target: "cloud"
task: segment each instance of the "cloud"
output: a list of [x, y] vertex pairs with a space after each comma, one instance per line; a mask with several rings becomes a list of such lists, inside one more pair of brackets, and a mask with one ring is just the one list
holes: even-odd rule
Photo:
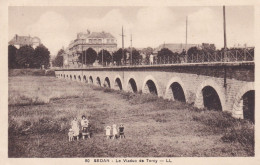
[[191, 42], [196, 43], [200, 43], [207, 42], [214, 43], [218, 45], [223, 45], [223, 17], [222, 12], [218, 13], [212, 11], [212, 9], [206, 8], [202, 8], [202, 9], [196, 12], [192, 13], [188, 16], [188, 40]]
[[56, 55], [57, 51], [63, 46], [64, 46], [68, 45], [70, 37], [68, 35], [70, 26], [68, 21], [61, 15], [55, 12], [54, 12], [48, 11], [50, 12], [43, 13], [40, 17], [38, 21], [33, 24], [29, 25], [26, 29], [27, 33], [33, 36], [38, 36], [41, 40], [44, 45], [50, 50], [52, 55]]

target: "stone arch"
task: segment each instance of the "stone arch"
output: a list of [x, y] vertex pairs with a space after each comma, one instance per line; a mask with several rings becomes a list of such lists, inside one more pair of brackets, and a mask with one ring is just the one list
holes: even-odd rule
[[74, 81], [78, 80], [77, 79], [76, 75], [74, 75]]
[[72, 80], [72, 75], [70, 75], [70, 80]]
[[121, 77], [119, 76], [121, 75], [116, 75], [116, 76], [114, 80], [114, 89], [119, 90], [123, 90], [123, 86], [122, 82], [123, 82]]
[[110, 81], [108, 77], [106, 77], [104, 81], [104, 82], [103, 86], [106, 87], [111, 88]]
[[96, 84], [99, 86], [101, 86], [101, 81], [99, 77], [97, 77], [96, 80]]
[[170, 79], [166, 87], [166, 90], [164, 98], [167, 99], [176, 100], [186, 102], [186, 100], [187, 94], [186, 89], [183, 82], [182, 81], [179, 77], [174, 77]]
[[161, 95], [160, 89], [158, 88], [159, 86], [157, 82], [153, 76], [149, 75], [147, 76], [146, 76], [143, 82], [142, 91], [144, 93], [153, 93], [159, 96]]
[[[208, 79], [201, 83], [201, 84], [198, 88], [196, 93], [195, 106], [199, 108], [204, 108], [205, 102], [204, 104], [205, 96], [204, 98], [203, 93], [205, 89], [211, 91], [216, 92], [214, 93], [213, 93], [215, 96], [214, 98], [218, 99], [216, 97], [217, 95], [219, 100], [221, 110], [225, 111], [226, 110], [225, 103], [225, 96], [222, 91], [221, 87], [214, 81], [212, 79]], [[216, 93], [216, 95], [214, 94]]]
[[[234, 117], [244, 119], [244, 102], [243, 97], [246, 93], [251, 91], [255, 91], [254, 84], [254, 82], [249, 82], [245, 84], [239, 91], [236, 95], [234, 99], [233, 110], [232, 108], [232, 113]], [[256, 110], [254, 109], [253, 109], [254, 111]]]
[[82, 82], [81, 81], [81, 77], [82, 76], [78, 75], [78, 81]]
[[92, 84], [93, 84], [94, 80], [93, 82], [93, 77], [91, 75], [89, 78], [89, 83]]
[[129, 92], [131, 92], [136, 93], [138, 90], [137, 86], [136, 79], [132, 74], [127, 80], [125, 89]]
[[86, 77], [86, 75], [83, 76], [83, 81], [84, 83], [88, 83], [88, 81]]

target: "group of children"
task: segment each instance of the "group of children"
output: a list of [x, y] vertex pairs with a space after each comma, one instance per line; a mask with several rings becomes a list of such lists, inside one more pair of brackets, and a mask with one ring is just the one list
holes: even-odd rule
[[[89, 122], [85, 115], [82, 115], [82, 119], [80, 123], [81, 123], [81, 128], [79, 125], [78, 121], [76, 117], [74, 118], [73, 119], [71, 123], [71, 127], [69, 130], [68, 137], [69, 135], [69, 141], [73, 141], [76, 137], [77, 140], [79, 140], [80, 131], [81, 129], [82, 139], [85, 139], [85, 137], [90, 138]], [[121, 138], [125, 138], [124, 131], [124, 126], [121, 124], [117, 130], [117, 128], [116, 124], [113, 124], [111, 128], [111, 126], [107, 126], [105, 129], [107, 139], [110, 139], [112, 136], [112, 139]], [[111, 132], [112, 130], [112, 134]]]
[[[109, 139], [112, 137], [112, 139], [119, 138], [117, 137], [121, 138], [125, 138], [124, 131], [124, 126], [122, 124], [118, 127], [120, 128], [118, 130], [116, 124], [113, 124], [111, 129], [111, 126], [107, 126], [105, 130], [106, 130], [106, 135], [108, 140]], [[111, 131], [112, 129], [112, 133], [111, 135]]]
[[[73, 119], [71, 123], [71, 129], [69, 129], [69, 134], [68, 132], [69, 140], [69, 141], [73, 141], [75, 137], [78, 141], [79, 139], [80, 131], [80, 127], [76, 117], [74, 118]], [[81, 126], [82, 138], [85, 139], [85, 137], [91, 138], [90, 137], [89, 126], [89, 122], [84, 114], [83, 116], [82, 114]]]

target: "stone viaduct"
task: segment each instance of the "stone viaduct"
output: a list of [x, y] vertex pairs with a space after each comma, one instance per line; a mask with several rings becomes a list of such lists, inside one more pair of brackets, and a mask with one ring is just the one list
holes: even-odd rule
[[150, 66], [126, 66], [104, 67], [95, 67], [84, 69], [60, 69], [55, 71], [56, 77], [68, 80], [79, 81], [83, 83], [88, 83], [110, 88], [132, 92], [152, 93], [157, 95], [166, 99], [176, 100], [190, 103], [199, 108], [204, 108], [226, 111], [230, 112], [235, 118], [247, 118], [254, 121], [255, 96], [254, 85], [254, 62], [242, 62], [240, 63], [213, 63], [191, 64], [174, 64]]

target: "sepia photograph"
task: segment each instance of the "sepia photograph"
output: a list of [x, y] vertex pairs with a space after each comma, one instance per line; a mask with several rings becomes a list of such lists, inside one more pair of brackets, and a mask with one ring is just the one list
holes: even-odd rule
[[143, 5], [135, 6], [121, 5], [85, 6], [75, 5], [57, 6], [33, 5], [8, 5], [8, 35], [6, 43], [8, 47], [8, 65], [8, 107], [8, 129], [8, 158], [80, 158], [87, 163], [158, 163], [173, 163], [175, 158], [186, 158], [255, 157], [255, 99], [255, 5], [231, 5], [219, 4], [221, 5], [157, 6]]

